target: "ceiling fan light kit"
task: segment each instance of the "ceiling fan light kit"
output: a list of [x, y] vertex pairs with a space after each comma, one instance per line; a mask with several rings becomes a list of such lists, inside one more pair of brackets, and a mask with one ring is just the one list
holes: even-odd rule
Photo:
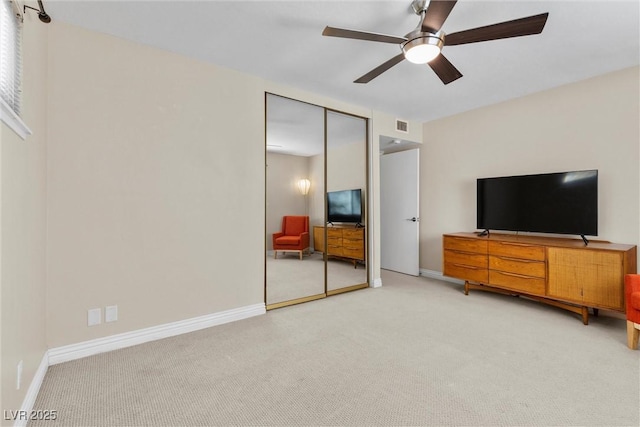
[[444, 46], [467, 44], [529, 35], [540, 34], [545, 26], [548, 17], [548, 13], [527, 17], [457, 32], [446, 35], [441, 29], [443, 24], [456, 4], [458, 0], [414, 0], [411, 4], [413, 11], [420, 16], [420, 21], [416, 29], [402, 37], [326, 26], [322, 34], [324, 36], [338, 37], [386, 43], [398, 44], [402, 52], [390, 59], [354, 81], [354, 83], [367, 83], [405, 59], [416, 64], [427, 64], [442, 81], [446, 85], [462, 77], [461, 73], [451, 64], [441, 52]]
[[417, 30], [408, 34], [407, 37], [409, 40], [401, 45], [404, 56], [408, 61], [417, 64], [424, 64], [429, 62], [436, 58], [439, 55], [444, 44], [444, 33], [441, 31], [435, 34], [422, 32], [422, 31]]

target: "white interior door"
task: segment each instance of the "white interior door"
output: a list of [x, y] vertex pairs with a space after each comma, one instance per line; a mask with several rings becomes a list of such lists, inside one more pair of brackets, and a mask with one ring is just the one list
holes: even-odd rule
[[419, 148], [405, 151], [383, 155], [380, 159], [380, 172], [381, 206], [380, 210], [381, 232], [380, 240], [381, 248], [381, 268], [416, 276], [419, 276]]

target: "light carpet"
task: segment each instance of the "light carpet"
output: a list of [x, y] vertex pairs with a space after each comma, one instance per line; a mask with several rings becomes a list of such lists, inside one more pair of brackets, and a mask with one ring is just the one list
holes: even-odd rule
[[[301, 261], [297, 253], [289, 253], [279, 254], [276, 260], [271, 253], [266, 257], [267, 299], [267, 305], [325, 293], [324, 278], [325, 273], [323, 255], [319, 252], [315, 252], [309, 255], [304, 255]], [[327, 262], [327, 289], [331, 291], [368, 282], [366, 267], [360, 262], [355, 269], [353, 263], [342, 259], [330, 258]]]
[[57, 422], [32, 422], [28, 425], [99, 426], [345, 425], [590, 426], [638, 426], [640, 422], [640, 352], [627, 349], [625, 321], [618, 317], [592, 317], [586, 327], [575, 314], [521, 298], [478, 292], [465, 296], [460, 285], [383, 271], [383, 287], [371, 288], [271, 311], [261, 316], [49, 367], [34, 409], [58, 410]]

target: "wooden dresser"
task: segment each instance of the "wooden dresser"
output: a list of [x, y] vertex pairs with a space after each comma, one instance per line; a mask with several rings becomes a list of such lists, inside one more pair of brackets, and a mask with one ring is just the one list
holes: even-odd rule
[[443, 235], [443, 275], [465, 280], [465, 295], [471, 288], [524, 296], [581, 314], [584, 325], [588, 323], [589, 307], [597, 314], [598, 308], [624, 312], [624, 274], [636, 273], [637, 246], [594, 241], [585, 246], [582, 240], [559, 238], [497, 234], [481, 237], [473, 233], [457, 233]]
[[[355, 268], [358, 262], [365, 262], [365, 227], [358, 228], [350, 227], [333, 227], [327, 227], [327, 255], [352, 261]], [[320, 226], [313, 226], [314, 251], [324, 252], [324, 227]]]

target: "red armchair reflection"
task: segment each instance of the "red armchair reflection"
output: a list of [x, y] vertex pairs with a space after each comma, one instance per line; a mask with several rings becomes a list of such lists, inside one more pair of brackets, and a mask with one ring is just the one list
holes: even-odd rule
[[298, 252], [302, 261], [303, 252], [309, 250], [309, 216], [284, 216], [282, 222], [282, 231], [272, 234], [273, 242], [274, 258], [277, 258], [278, 252]]

